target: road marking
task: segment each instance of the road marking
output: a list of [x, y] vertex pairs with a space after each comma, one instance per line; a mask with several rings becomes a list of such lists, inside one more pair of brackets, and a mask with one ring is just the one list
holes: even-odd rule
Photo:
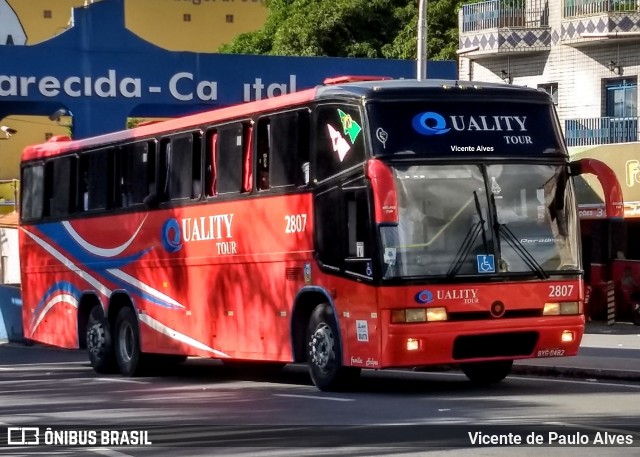
[[63, 371], [78, 370], [82, 368], [90, 368], [87, 362], [69, 362], [64, 365], [75, 364], [78, 366], [47, 366], [46, 364], [34, 365], [20, 365], [9, 367], [4, 366], [0, 366], [0, 371], [5, 372], [43, 371]]
[[126, 383], [143, 384], [147, 384], [151, 381], [136, 380], [132, 379], [120, 378], [115, 377], [113, 378], [87, 378], [87, 379], [92, 381], [107, 382], [117, 382]]
[[130, 454], [123, 453], [106, 448], [87, 448], [86, 450], [102, 455], [110, 457], [132, 457], [132, 455]]
[[572, 379], [558, 379], [546, 378], [542, 376], [536, 377], [532, 376], [516, 375], [510, 375], [507, 380], [511, 378], [523, 379], [533, 381], [539, 381], [561, 383], [573, 383], [603, 386], [612, 387], [622, 387], [629, 388], [640, 389], [640, 384], [634, 384], [607, 382], [589, 379], [588, 380]]
[[324, 397], [308, 395], [288, 394], [273, 394], [274, 396], [285, 397], [302, 398], [318, 400], [322, 400], [339, 401], [346, 402], [355, 401], [355, 399], [342, 398], [338, 397]]

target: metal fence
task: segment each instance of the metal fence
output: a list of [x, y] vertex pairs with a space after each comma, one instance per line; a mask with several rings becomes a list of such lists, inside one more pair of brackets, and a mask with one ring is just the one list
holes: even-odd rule
[[579, 146], [622, 143], [629, 142], [636, 142], [640, 138], [639, 125], [640, 117], [626, 117], [622, 118], [604, 117], [599, 118], [591, 118], [571, 119], [565, 120], [565, 137], [567, 142], [567, 146]]
[[633, 12], [640, 11], [640, 0], [564, 0], [564, 4], [563, 13], [564, 17], [572, 17], [590, 15], [602, 13], [617, 12]]
[[491, 0], [465, 5], [462, 8], [463, 23], [462, 26], [462, 32], [470, 32], [493, 28], [502, 28], [521, 27], [532, 28], [548, 26], [548, 19], [549, 15], [548, 8], [548, 0], [508, 1], [510, 0]]

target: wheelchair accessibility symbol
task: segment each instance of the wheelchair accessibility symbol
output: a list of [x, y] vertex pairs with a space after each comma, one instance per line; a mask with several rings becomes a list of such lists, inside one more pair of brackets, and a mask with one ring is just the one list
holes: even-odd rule
[[479, 273], [495, 273], [495, 264], [494, 255], [477, 255], [477, 269]]

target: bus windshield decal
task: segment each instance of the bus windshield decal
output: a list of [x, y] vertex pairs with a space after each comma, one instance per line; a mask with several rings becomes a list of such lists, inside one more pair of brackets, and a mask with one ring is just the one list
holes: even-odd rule
[[337, 109], [343, 133], [348, 137], [349, 141], [346, 140], [339, 130], [329, 123], [327, 123], [327, 127], [333, 151], [337, 153], [339, 161], [343, 162], [351, 149], [362, 129], [360, 125], [354, 120], [350, 114], [346, 113], [342, 109]]
[[[475, 157], [484, 153], [511, 157], [528, 156], [546, 156], [550, 154], [567, 155], [555, 118], [552, 105], [519, 103], [515, 101], [475, 102], [465, 101], [452, 102], [421, 100], [399, 100], [384, 102], [372, 102], [367, 107], [371, 127], [370, 132], [375, 156], [392, 155], [437, 156], [466, 155]], [[385, 132], [383, 142], [379, 132]]]
[[340, 162], [343, 162], [346, 156], [350, 149], [350, 145], [334, 127], [329, 124], [327, 126], [332, 144], [333, 151], [337, 152]]
[[[426, 136], [444, 134], [450, 131], [450, 128], [445, 128], [446, 124], [444, 117], [439, 114], [432, 112], [427, 112], [425, 113], [420, 113], [413, 117], [412, 124], [414, 129], [419, 133]], [[435, 124], [431, 126], [427, 123], [434, 120]]]
[[353, 120], [351, 116], [338, 108], [338, 113], [340, 118], [345, 135], [348, 135], [350, 140], [353, 145], [358, 135], [362, 130], [359, 124]]

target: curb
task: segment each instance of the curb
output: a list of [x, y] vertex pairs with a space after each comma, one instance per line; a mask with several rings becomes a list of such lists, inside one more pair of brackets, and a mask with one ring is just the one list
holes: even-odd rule
[[512, 370], [512, 374], [518, 374], [562, 377], [581, 378], [591, 378], [613, 380], [636, 381], [640, 381], [640, 371], [627, 370], [607, 369], [588, 368], [564, 366], [545, 366], [521, 364], [514, 364]]

